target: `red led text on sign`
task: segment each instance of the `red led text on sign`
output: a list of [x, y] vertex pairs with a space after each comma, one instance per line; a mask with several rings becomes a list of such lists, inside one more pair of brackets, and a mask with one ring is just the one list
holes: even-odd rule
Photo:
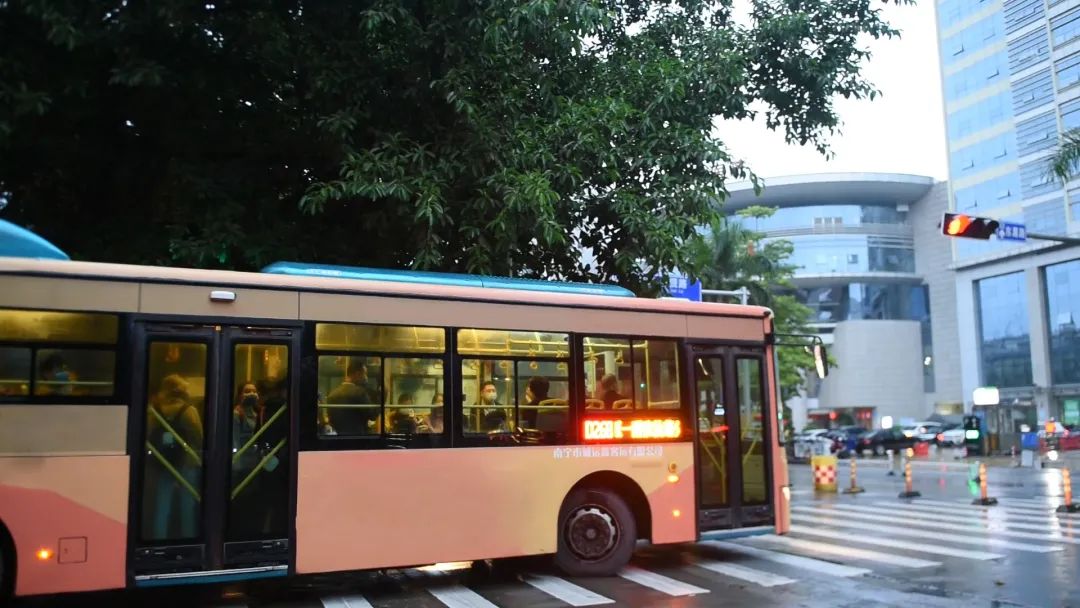
[[681, 423], [680, 419], [628, 420], [584, 420], [584, 440], [656, 439], [676, 439], [682, 437]]

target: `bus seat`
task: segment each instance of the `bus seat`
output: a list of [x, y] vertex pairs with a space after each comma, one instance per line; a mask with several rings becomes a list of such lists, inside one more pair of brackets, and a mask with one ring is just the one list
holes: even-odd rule
[[604, 403], [601, 399], [597, 399], [588, 398], [586, 401], [586, 409], [604, 409]]
[[565, 399], [553, 398], [540, 401], [538, 405], [541, 406], [552, 406], [550, 407], [559, 406], [564, 407], [568, 405], [568, 401]]
[[633, 399], [622, 399], [614, 401], [612, 410], [619, 410], [634, 409], [633, 403]]

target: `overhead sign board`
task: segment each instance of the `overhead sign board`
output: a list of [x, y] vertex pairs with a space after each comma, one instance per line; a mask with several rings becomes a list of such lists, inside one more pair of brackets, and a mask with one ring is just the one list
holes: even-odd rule
[[698, 302], [702, 301], [702, 285], [700, 281], [690, 283], [687, 277], [679, 275], [671, 275], [669, 279], [668, 292], [671, 297], [680, 298]]

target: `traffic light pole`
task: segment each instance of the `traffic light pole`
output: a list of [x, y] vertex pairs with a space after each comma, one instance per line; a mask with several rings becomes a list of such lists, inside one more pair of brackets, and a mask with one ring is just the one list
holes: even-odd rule
[[1080, 245], [1080, 238], [1074, 237], [1070, 237], [1049, 235], [1027, 232], [1026, 234], [1026, 238], [1031, 239], [1053, 241], [1065, 244], [1076, 245]]

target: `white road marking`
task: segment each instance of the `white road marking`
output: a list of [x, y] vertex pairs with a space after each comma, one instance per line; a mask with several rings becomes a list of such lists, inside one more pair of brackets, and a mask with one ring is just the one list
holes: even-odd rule
[[851, 558], [877, 562], [909, 568], [924, 568], [942, 566], [942, 562], [937, 562], [845, 546], [783, 536], [759, 536], [745, 538], [740, 542], [750, 542], [754, 544], [779, 544], [794, 549], [799, 549]]
[[544, 575], [527, 574], [523, 578], [524, 582], [572, 606], [578, 607], [583, 606], [590, 606], [614, 603], [614, 600], [595, 593], [589, 590], [557, 577]]
[[1012, 531], [1000, 526], [981, 525], [977, 521], [971, 524], [921, 521], [898, 514], [872, 514], [849, 511], [840, 512], [836, 509], [825, 509], [801, 506], [794, 506], [792, 512], [831, 516], [836, 516], [889, 524], [900, 524], [931, 527], [937, 530], [950, 530], [960, 532], [978, 534], [992, 532], [995, 537], [1007, 537], [1050, 542], [1059, 542], [1069, 544], [1080, 544], [1080, 540], [1064, 537], [1058, 534], [1017, 531]]
[[321, 598], [321, 602], [324, 608], [373, 608], [370, 603], [363, 595], [350, 595], [348, 596], [340, 595], [325, 598]]
[[924, 538], [936, 541], [949, 541], [965, 544], [990, 544], [1006, 548], [1037, 553], [1062, 552], [1063, 548], [1059, 546], [1048, 546], [1010, 541], [992, 537], [971, 535], [949, 534], [940, 531], [922, 530], [911, 527], [892, 526], [874, 523], [853, 521], [849, 519], [841, 519], [794, 514], [791, 520], [796, 521], [846, 528], [860, 529], [884, 533], [890, 533], [911, 538]]
[[727, 576], [745, 581], [765, 587], [771, 587], [795, 583], [797, 580], [772, 573], [753, 569], [738, 564], [714, 560], [694, 562], [694, 565]]
[[837, 505], [840, 509], [888, 514], [902, 511], [906, 517], [928, 520], [935, 523], [942, 520], [974, 522], [985, 525], [993, 529], [999, 527], [1014, 529], [1071, 534], [1072, 529], [1068, 522], [1063, 523], [1053, 519], [1030, 520], [1002, 513], [976, 510], [959, 512], [932, 506], [891, 504], [887, 506], [874, 507], [870, 506]]
[[[937, 510], [947, 510], [954, 513], [981, 514], [992, 516], [1006, 517], [1010, 519], [1026, 521], [1059, 521], [1063, 523], [1073, 523], [1074, 521], [1071, 516], [1061, 517], [1065, 514], [1058, 514], [1051, 511], [1038, 512], [1019, 510], [1005, 506], [982, 507], [970, 504], [966, 505], [933, 500], [921, 500], [911, 505], [927, 508], [931, 507]], [[887, 505], [891, 503], [879, 502], [876, 504]], [[1075, 523], [1080, 524], [1080, 520]]]
[[[982, 551], [961, 549], [920, 543], [909, 542], [891, 538], [864, 536], [847, 539], [851, 542], [908, 550], [925, 553], [983, 561], [1002, 559], [1004, 555]], [[839, 536], [843, 536], [845, 532], [814, 527], [801, 526], [796, 524], [790, 527], [791, 532], [805, 535], [822, 537], [835, 540]]]
[[632, 566], [628, 566], [618, 573], [620, 577], [672, 596], [684, 596], [709, 593], [709, 590], [639, 568]]
[[449, 608], [498, 608], [497, 606], [470, 589], [460, 585], [451, 585], [453, 586], [437, 587], [427, 589], [428, 592]]
[[848, 577], [861, 576], [872, 572], [864, 568], [856, 568], [816, 559], [750, 547], [723, 541], [706, 541], [700, 544], [717, 547], [746, 556], [775, 562], [831, 576]]

